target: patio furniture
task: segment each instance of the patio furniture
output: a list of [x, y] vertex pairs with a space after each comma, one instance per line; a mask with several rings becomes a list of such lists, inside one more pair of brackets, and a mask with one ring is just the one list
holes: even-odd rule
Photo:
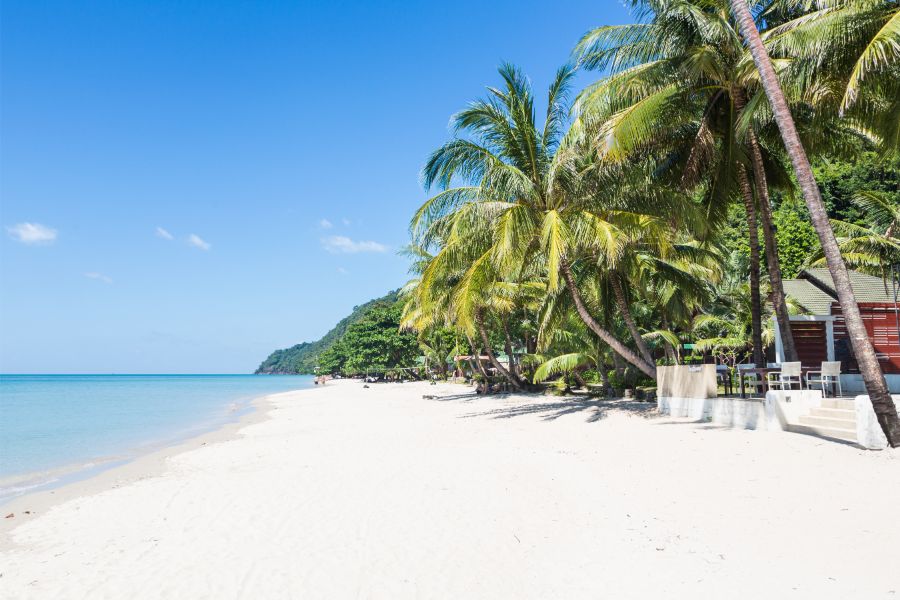
[[718, 382], [722, 384], [725, 394], [729, 395], [733, 394], [733, 384], [731, 372], [727, 365], [716, 365], [716, 373]]
[[767, 382], [769, 389], [779, 389], [784, 390], [786, 385], [789, 391], [796, 382], [798, 389], [802, 390], [803, 386], [802, 367], [801, 362], [797, 362], [785, 362], [780, 365], [780, 370], [771, 371], [767, 373]]
[[738, 376], [740, 380], [741, 394], [742, 398], [745, 394], [745, 386], [749, 386], [762, 392], [765, 385], [761, 374], [754, 364], [742, 364], [737, 366], [738, 370]]
[[823, 396], [827, 396], [826, 387], [826, 383], [834, 393], [836, 383], [837, 391], [837, 397], [843, 396], [842, 391], [840, 378], [841, 370], [841, 361], [822, 361], [820, 370], [811, 370], [806, 373], [806, 379], [807, 389], [811, 389], [812, 385], [822, 385]]

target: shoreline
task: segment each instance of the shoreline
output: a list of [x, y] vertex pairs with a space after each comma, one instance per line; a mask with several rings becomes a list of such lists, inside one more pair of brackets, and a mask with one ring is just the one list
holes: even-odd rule
[[[8, 535], [16, 528], [44, 514], [53, 507], [74, 499], [127, 485], [134, 482], [161, 475], [165, 472], [166, 462], [174, 456], [205, 446], [237, 439], [241, 430], [249, 426], [269, 420], [275, 397], [317, 390], [318, 386], [268, 394], [251, 399], [243, 410], [247, 412], [234, 419], [215, 425], [210, 429], [143, 452], [138, 451], [135, 456], [112, 460], [113, 464], [83, 477], [56, 485], [50, 483], [44, 488], [22, 494], [0, 503], [0, 547], [0, 551], [13, 546]], [[13, 513], [12, 519], [5, 517]]]
[[246, 598], [462, 598], [575, 599], [599, 597], [713, 599], [730, 589], [732, 598], [789, 597], [801, 599], [892, 598], [900, 588], [900, 576], [879, 566], [900, 537], [900, 522], [886, 519], [900, 493], [900, 452], [872, 452], [799, 434], [731, 429], [704, 422], [661, 416], [643, 403], [587, 398], [513, 394], [479, 396], [463, 385], [421, 383], [363, 385], [357, 381], [335, 381], [326, 386], [264, 396], [251, 417], [87, 481], [42, 496], [38, 513], [18, 522], [0, 543], [0, 596], [25, 600], [51, 598], [145, 599]]

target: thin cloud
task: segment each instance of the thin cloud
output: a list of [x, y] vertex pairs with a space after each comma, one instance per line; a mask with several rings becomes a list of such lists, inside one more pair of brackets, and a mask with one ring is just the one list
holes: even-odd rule
[[337, 270], [338, 273], [344, 275], [348, 274], [348, 272], [345, 268], [341, 267], [338, 267]]
[[207, 251], [211, 248], [211, 244], [207, 242], [201, 238], [197, 235], [193, 233], [189, 235], [187, 240], [189, 245]]
[[49, 244], [56, 240], [57, 236], [57, 230], [38, 223], [23, 222], [7, 228], [8, 233], [12, 239], [24, 244], [30, 245]]
[[322, 218], [319, 222], [319, 227], [323, 229], [330, 229], [333, 227], [333, 223], [327, 219]]
[[351, 225], [351, 221], [348, 219], [343, 217], [342, 222], [344, 226], [349, 226]]
[[95, 272], [87, 272], [83, 274], [86, 278], [97, 280], [107, 284], [112, 284], [113, 282], [112, 278], [101, 273]]
[[174, 236], [169, 232], [165, 229], [161, 227], [156, 227], [155, 234], [159, 237], [168, 240], [173, 240]]
[[322, 244], [324, 249], [331, 253], [337, 254], [341, 253], [348, 254], [376, 252], [383, 252], [387, 251], [387, 247], [380, 243], [373, 241], [355, 241], [345, 236], [330, 236], [322, 240]]

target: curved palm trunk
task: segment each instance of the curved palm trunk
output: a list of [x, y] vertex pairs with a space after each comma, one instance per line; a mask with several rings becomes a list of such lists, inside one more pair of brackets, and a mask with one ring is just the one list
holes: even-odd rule
[[[748, 141], [759, 202], [759, 219], [762, 225], [766, 256], [766, 264], [769, 277], [772, 304], [779, 330], [785, 362], [799, 360], [794, 342], [782, 279], [777, 241], [775, 235], [767, 184], [761, 150], [754, 132], [751, 128], [748, 132]], [[734, 91], [734, 101], [738, 114], [742, 113], [746, 103], [745, 91], [740, 88]], [[746, 177], [746, 170], [742, 166], [743, 177]], [[758, 366], [765, 366], [764, 362], [758, 362]]]
[[576, 285], [570, 266], [567, 261], [561, 261], [560, 268], [579, 315], [582, 320], [602, 341], [608, 345], [625, 360], [635, 366], [651, 378], [656, 379], [656, 369], [654, 364], [645, 360], [618, 340], [610, 333], [604, 329], [600, 325], [590, 314]]
[[516, 376], [504, 367], [497, 359], [493, 352], [484, 323], [482, 314], [480, 310], [476, 315], [477, 327], [487, 355], [494, 368], [518, 390], [522, 390], [522, 383]]
[[889, 444], [893, 447], [900, 447], [900, 420], [861, 317], [850, 282], [848, 272], [826, 213], [808, 158], [802, 145], [778, 79], [745, 0], [730, 0], [731, 6], [740, 28], [741, 33], [751, 52], [795, 172], [814, 227], [818, 235], [836, 290], [853, 350], [875, 413]]
[[642, 357], [647, 363], [654, 364], [654, 360], [650, 351], [644, 340], [640, 334], [632, 315], [623, 289], [617, 276], [613, 275], [610, 279], [616, 301], [624, 321]]
[[738, 177], [747, 217], [749, 233], [750, 259], [750, 284], [752, 331], [753, 361], [756, 366], [761, 368], [766, 366], [763, 352], [762, 329], [762, 307], [760, 291], [760, 257], [756, 209], [752, 191], [745, 167], [739, 163], [738, 168]]

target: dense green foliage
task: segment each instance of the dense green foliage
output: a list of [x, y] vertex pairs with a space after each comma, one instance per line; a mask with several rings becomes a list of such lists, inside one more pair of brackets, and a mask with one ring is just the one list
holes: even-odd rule
[[[814, 228], [802, 199], [810, 199], [809, 185], [800, 186], [794, 172], [798, 145], [786, 147], [770, 106], [771, 78], [761, 77], [732, 11], [741, 9], [728, 0], [638, 0], [630, 3], [635, 23], [600, 26], [586, 33], [543, 93], [515, 66], [502, 64], [498, 82], [451, 118], [452, 136], [428, 158], [421, 178], [432, 195], [411, 219], [413, 278], [404, 289], [404, 326], [418, 331], [420, 342], [447, 328], [485, 360], [468, 368], [505, 379], [513, 388], [555, 377], [583, 382], [590, 372], [612, 384], [656, 375], [655, 362], [684, 362], [688, 344], [732, 363], [749, 359], [764, 364], [762, 352], [772, 341], [772, 311], [787, 333], [790, 312], [800, 309], [786, 300], [781, 282], [820, 260], [820, 240], [832, 235], [820, 218]], [[900, 7], [895, 0], [841, 0], [805, 3], [777, 0], [752, 3], [751, 14], [777, 67], [787, 104], [814, 168], [846, 262], [873, 271], [900, 259], [898, 176], [900, 169]], [[571, 98], [575, 71], [596, 70], [600, 78]], [[505, 366], [496, 357], [513, 348], [517, 355]], [[791, 356], [794, 347], [785, 333], [786, 353]]]
[[861, 145], [851, 158], [823, 158], [814, 164], [816, 179], [829, 213], [833, 218], [864, 226], [868, 221], [865, 212], [852, 202], [854, 197], [860, 191], [886, 192], [895, 204], [900, 205], [900, 156], [882, 157], [870, 150], [865, 150]]
[[326, 374], [340, 373], [348, 376], [368, 374], [385, 374], [396, 368], [416, 367], [416, 360], [420, 354], [415, 334], [400, 330], [401, 308], [396, 302], [380, 302], [367, 311], [359, 320], [351, 324], [338, 341], [319, 356], [319, 373]]
[[396, 303], [398, 299], [398, 292], [394, 291], [385, 296], [355, 307], [349, 316], [343, 319], [319, 340], [312, 342], [304, 342], [288, 348], [276, 350], [261, 363], [255, 374], [313, 374], [319, 356], [325, 352], [341, 339], [351, 325], [361, 320], [370, 312], [377, 307]]

